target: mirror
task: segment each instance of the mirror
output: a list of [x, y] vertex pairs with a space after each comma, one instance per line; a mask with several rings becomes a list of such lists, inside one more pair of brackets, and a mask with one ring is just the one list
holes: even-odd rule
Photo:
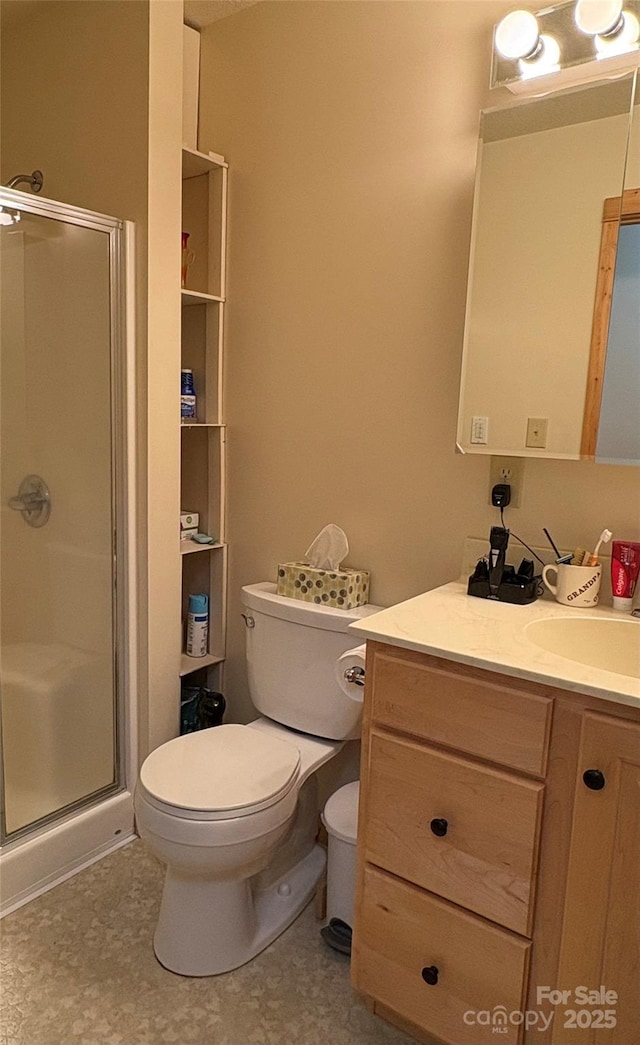
[[[640, 195], [629, 190], [640, 188], [640, 106], [633, 106], [635, 76], [620, 78], [482, 113], [477, 169], [457, 439], [461, 452], [511, 456], [636, 461], [638, 447], [611, 436], [610, 403], [616, 402], [613, 417], [627, 416], [639, 431], [640, 238], [632, 216], [619, 230], [620, 209], [632, 210]], [[618, 328], [615, 353], [608, 341], [608, 329]], [[614, 266], [619, 252], [621, 261], [614, 285]]]

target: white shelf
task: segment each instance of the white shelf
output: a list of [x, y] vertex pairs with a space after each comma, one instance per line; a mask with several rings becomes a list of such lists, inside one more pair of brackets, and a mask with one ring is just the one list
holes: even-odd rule
[[219, 423], [195, 422], [192, 423], [187, 422], [181, 422], [181, 429], [206, 428], [225, 428], [227, 424]]
[[201, 305], [211, 303], [220, 303], [225, 300], [223, 297], [206, 293], [181, 288], [182, 306]]
[[210, 666], [224, 662], [224, 657], [208, 654], [203, 657], [193, 657], [183, 653], [181, 657], [180, 678], [192, 673], [201, 668]]
[[229, 166], [225, 161], [223, 156], [213, 153], [203, 153], [183, 146], [182, 151], [182, 178], [185, 179], [199, 176], [207, 173], [215, 168], [225, 168]]
[[180, 541], [180, 547], [181, 555], [186, 555], [201, 552], [209, 552], [223, 548], [226, 544], [219, 542], [208, 544], [203, 544], [189, 540]]
[[181, 366], [192, 368], [198, 392], [198, 415], [181, 422], [181, 428], [190, 430], [181, 439], [181, 505], [198, 506], [202, 530], [215, 538], [215, 544], [179, 541], [182, 582], [181, 614], [186, 615], [190, 593], [199, 592], [208, 594], [210, 610], [209, 649], [217, 652], [196, 658], [182, 654], [178, 671], [181, 678], [200, 671], [215, 689], [222, 688], [226, 641], [226, 601], [228, 558], [225, 539], [226, 467], [226, 427], [223, 423], [223, 360], [228, 166], [223, 156], [182, 148], [182, 229], [189, 229], [190, 245], [195, 255], [185, 286], [181, 287]]

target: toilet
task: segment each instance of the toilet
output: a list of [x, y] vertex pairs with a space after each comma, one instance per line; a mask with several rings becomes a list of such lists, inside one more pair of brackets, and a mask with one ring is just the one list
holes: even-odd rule
[[[181, 736], [154, 750], [142, 765], [135, 795], [135, 809], [139, 834], [168, 868], [153, 945], [159, 962], [171, 971], [188, 976], [205, 976], [227, 972], [251, 960], [289, 926], [309, 901], [325, 868], [325, 850], [311, 841], [301, 856], [292, 843], [290, 860], [286, 846], [294, 836], [304, 836], [295, 819], [307, 818], [307, 836], [314, 838], [318, 811], [315, 804], [298, 800], [314, 773], [340, 751], [345, 741], [360, 736], [362, 688], [337, 682], [336, 660], [355, 643], [347, 630], [350, 623], [378, 611], [373, 605], [347, 611], [277, 596], [275, 584], [264, 582], [242, 588], [249, 690], [260, 717], [248, 725], [228, 724]], [[278, 877], [269, 874], [269, 866], [277, 867]]]

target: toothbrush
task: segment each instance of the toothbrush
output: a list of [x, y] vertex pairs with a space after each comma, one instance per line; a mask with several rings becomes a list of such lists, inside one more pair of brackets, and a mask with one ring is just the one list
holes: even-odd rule
[[593, 553], [589, 555], [585, 563], [588, 566], [594, 566], [598, 564], [598, 553], [602, 543], [608, 543], [612, 537], [612, 530], [604, 529], [601, 534], [597, 544]]

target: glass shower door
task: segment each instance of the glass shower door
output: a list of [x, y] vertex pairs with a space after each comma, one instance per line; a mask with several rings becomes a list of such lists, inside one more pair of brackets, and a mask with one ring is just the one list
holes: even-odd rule
[[116, 490], [115, 419], [117, 378], [114, 297], [114, 266], [120, 222], [83, 212], [41, 201], [14, 206], [21, 193], [5, 194], [13, 201], [0, 210], [0, 359], [0, 662], [3, 790], [2, 837], [4, 841], [118, 789], [118, 674], [115, 653], [119, 611], [116, 602]]

